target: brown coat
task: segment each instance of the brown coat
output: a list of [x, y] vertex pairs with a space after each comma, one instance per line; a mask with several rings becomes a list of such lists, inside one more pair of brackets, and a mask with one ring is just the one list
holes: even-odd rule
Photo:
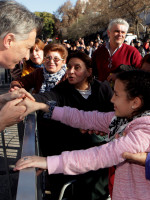
[[[14, 81], [12, 81], [10, 86], [12, 89], [15, 85], [16, 86], [20, 88], [24, 88], [28, 91], [33, 88], [34, 88], [34, 92], [32, 93], [39, 93], [39, 91], [41, 87], [44, 80], [43, 72], [43, 68], [38, 68], [31, 73]], [[67, 77], [66, 73], [62, 78], [60, 82], [64, 81], [64, 79], [65, 81]]]

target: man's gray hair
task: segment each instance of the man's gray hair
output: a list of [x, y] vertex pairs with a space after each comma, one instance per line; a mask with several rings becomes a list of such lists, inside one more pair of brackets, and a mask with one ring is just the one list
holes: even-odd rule
[[114, 19], [109, 23], [108, 28], [109, 32], [110, 31], [113, 25], [119, 24], [127, 26], [126, 27], [128, 33], [129, 26], [128, 22], [125, 20], [121, 18], [116, 18], [118, 19]]
[[42, 27], [42, 19], [38, 17], [33, 13], [28, 10], [27, 8], [13, 0], [0, 0], [0, 38], [4, 38], [8, 33], [12, 33], [15, 35], [15, 39], [18, 40], [23, 40], [27, 39], [30, 32], [34, 29], [36, 29], [37, 33], [41, 31]]

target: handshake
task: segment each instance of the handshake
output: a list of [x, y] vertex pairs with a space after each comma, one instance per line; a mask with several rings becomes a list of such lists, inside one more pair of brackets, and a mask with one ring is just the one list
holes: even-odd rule
[[28, 114], [33, 112], [37, 110], [41, 110], [44, 112], [49, 112], [49, 105], [42, 103], [36, 102], [34, 97], [24, 89], [22, 88], [16, 88], [15, 87], [8, 92], [8, 93], [1, 95], [0, 96], [0, 131], [1, 131], [7, 127], [17, 123], [23, 120], [25, 116], [29, 115]]
[[30, 101], [35, 102], [35, 100], [32, 95], [25, 90], [26, 89], [20, 88], [18, 88], [5, 94], [0, 95], [0, 131], [1, 131], [6, 128], [4, 127], [10, 126], [21, 121], [23, 119], [25, 112], [26, 114], [27, 108], [24, 104], [23, 106], [23, 102], [27, 97]]

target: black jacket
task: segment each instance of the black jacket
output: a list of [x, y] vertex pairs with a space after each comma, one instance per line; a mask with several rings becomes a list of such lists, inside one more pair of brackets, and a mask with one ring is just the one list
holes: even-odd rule
[[[47, 101], [54, 100], [58, 103], [56, 104], [61, 107], [66, 106], [74, 107], [80, 110], [88, 111], [97, 110], [103, 112], [107, 112], [113, 110], [112, 102], [110, 104], [110, 100], [112, 96], [112, 91], [108, 83], [106, 82], [103, 83], [95, 80], [91, 83], [91, 88], [92, 94], [86, 100], [74, 87], [74, 86], [68, 83], [68, 79], [54, 87], [50, 92], [46, 92], [43, 94], [37, 94], [34, 96], [37, 101], [46, 103]], [[83, 149], [88, 148], [92, 146], [99, 145], [99, 137], [94, 135], [85, 134], [81, 134], [79, 130], [60, 123], [56, 121], [48, 119], [43, 119], [41, 111], [38, 115], [38, 127], [40, 139], [40, 144], [42, 152], [44, 156], [50, 155], [59, 154], [63, 151], [70, 150], [79, 149]]]

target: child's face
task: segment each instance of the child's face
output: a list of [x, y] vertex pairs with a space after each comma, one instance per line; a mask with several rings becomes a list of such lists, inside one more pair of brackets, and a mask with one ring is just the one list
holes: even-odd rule
[[114, 87], [114, 93], [112, 98], [111, 101], [114, 105], [115, 115], [119, 117], [126, 117], [128, 118], [132, 116], [133, 109], [134, 103], [134, 98], [133, 100], [129, 100], [127, 97], [127, 94], [125, 90], [124, 83], [122, 82], [118, 79], [116, 79]]

